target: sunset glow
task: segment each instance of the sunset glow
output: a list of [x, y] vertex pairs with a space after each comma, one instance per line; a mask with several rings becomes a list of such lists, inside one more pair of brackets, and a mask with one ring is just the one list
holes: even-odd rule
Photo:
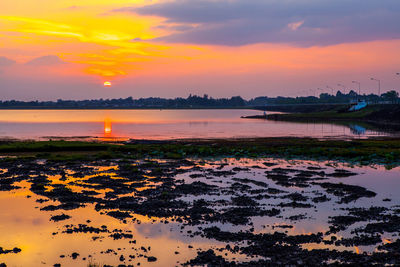
[[[339, 10], [353, 9], [356, 4], [347, 3], [320, 5], [316, 11], [308, 7], [309, 2], [303, 0], [295, 3], [283, 1], [281, 5], [309, 8], [304, 14], [284, 14], [279, 18], [274, 15], [257, 17], [245, 12], [245, 10], [272, 12], [281, 8], [278, 3], [271, 1], [248, 2], [243, 0], [227, 1], [225, 10], [214, 1], [202, 0], [195, 3], [186, 0], [180, 1], [84, 0], [75, 5], [68, 1], [56, 1], [42, 0], [39, 4], [31, 0], [20, 0], [17, 5], [11, 1], [1, 1], [0, 6], [0, 77], [5, 88], [3, 97], [9, 99], [36, 99], [122, 97], [131, 96], [133, 86], [137, 97], [158, 96], [165, 97], [186, 96], [192, 93], [202, 94], [207, 93], [216, 97], [236, 95], [251, 97], [262, 95], [296, 95], [299, 91], [329, 83], [335, 84], [340, 82], [351, 88], [351, 80], [361, 80], [365, 77], [373, 74], [383, 79], [382, 90], [392, 89], [399, 83], [392, 76], [399, 71], [400, 57], [392, 56], [398, 53], [400, 33], [395, 27], [386, 27], [388, 19], [395, 25], [398, 17], [389, 7], [374, 2], [368, 10], [354, 11], [355, 16], [343, 17]], [[118, 87], [112, 93], [97, 85], [101, 81], [111, 78], [118, 81]], [[357, 18], [377, 17], [374, 29], [367, 31]], [[373, 81], [366, 80], [362, 82], [367, 92], [372, 92], [375, 85]], [[326, 14], [325, 19], [318, 16], [317, 11]], [[232, 19], [226, 15], [227, 10], [234, 14]], [[338, 27], [335, 19], [342, 22]], [[212, 11], [208, 17], [203, 15]]]

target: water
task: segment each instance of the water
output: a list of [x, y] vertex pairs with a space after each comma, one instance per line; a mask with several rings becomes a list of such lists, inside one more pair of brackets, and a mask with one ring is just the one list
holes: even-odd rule
[[[0, 255], [0, 262], [5, 262], [11, 266], [52, 266], [56, 263], [60, 263], [64, 266], [85, 266], [90, 262], [119, 265], [121, 255], [125, 255], [124, 263], [135, 264], [139, 263], [143, 266], [170, 266], [179, 265], [196, 256], [197, 249], [206, 250], [210, 248], [223, 248], [227, 244], [198, 236], [191, 237], [186, 231], [182, 231], [179, 223], [171, 221], [168, 225], [158, 218], [132, 214], [135, 220], [129, 219], [126, 224], [95, 209], [93, 203], [77, 209], [57, 211], [44, 211], [39, 209], [51, 204], [58, 205], [57, 201], [49, 200], [41, 204], [38, 199], [46, 199], [30, 191], [30, 182], [25, 180], [28, 176], [21, 174], [22, 181], [18, 182], [19, 189], [0, 192], [0, 208], [2, 215], [0, 219], [0, 245], [6, 248], [20, 247], [23, 251], [18, 254]], [[225, 189], [236, 181], [231, 179], [237, 177], [268, 183], [268, 187], [280, 189], [286, 192], [278, 194], [276, 199], [266, 199], [259, 201], [263, 206], [275, 205], [285, 200], [284, 195], [293, 192], [300, 192], [306, 196], [314, 197], [317, 191], [323, 191], [318, 185], [306, 188], [282, 187], [267, 179], [264, 172], [277, 167], [296, 170], [305, 169], [318, 166], [327, 173], [332, 173], [338, 168], [345, 169], [358, 174], [347, 178], [325, 178], [331, 182], [358, 185], [374, 191], [377, 195], [372, 198], [362, 198], [348, 204], [337, 204], [338, 198], [328, 194], [331, 200], [324, 203], [317, 203], [315, 208], [282, 208], [282, 216], [270, 217], [252, 217], [254, 233], [271, 233], [277, 231], [287, 231], [290, 235], [314, 233], [327, 231], [329, 216], [344, 214], [343, 207], [366, 207], [375, 206], [394, 207], [400, 203], [400, 198], [397, 191], [400, 185], [399, 168], [386, 170], [382, 167], [353, 167], [340, 164], [336, 165], [331, 162], [321, 162], [298, 160], [292, 161], [269, 159], [220, 159], [214, 160], [200, 161], [196, 170], [176, 175], [176, 179], [183, 179], [187, 185], [198, 180]], [[110, 175], [116, 178], [117, 161], [105, 166], [84, 166], [94, 170], [94, 174], [79, 178], [73, 177], [74, 171], [65, 167], [68, 179], [62, 180], [59, 175], [48, 175], [52, 186], [59, 184], [67, 185], [73, 192], [81, 192], [82, 188], [88, 190], [93, 189], [84, 181], [98, 175]], [[86, 224], [96, 227], [106, 225], [109, 230], [118, 229], [133, 234], [133, 239], [112, 240], [108, 233], [77, 233], [69, 234], [63, 233], [67, 224]], [[209, 169], [230, 171], [235, 167], [248, 168], [228, 177], [213, 177], [207, 174], [203, 177], [191, 178], [189, 174], [206, 173]], [[202, 194], [184, 196], [181, 200], [202, 198], [212, 201], [223, 199], [230, 199], [230, 195], [215, 195]], [[231, 224], [211, 223], [202, 225], [206, 227], [216, 225], [224, 230], [235, 232], [248, 229], [248, 225], [235, 226]], [[151, 250], [143, 254], [157, 257], [157, 263], [148, 263], [146, 258], [129, 259], [129, 255], [141, 254], [141, 247], [151, 246]], [[362, 252], [372, 252], [376, 247], [333, 247], [335, 249]], [[72, 216], [67, 221], [51, 222], [50, 217], [61, 212]], [[242, 254], [232, 255], [228, 254], [226, 258], [242, 261], [251, 260]], [[286, 220], [287, 216], [307, 214], [307, 218], [295, 221]], [[304, 246], [309, 249], [330, 247], [326, 245], [310, 243]], [[351, 236], [350, 229], [336, 234], [338, 238]], [[382, 240], [395, 240], [396, 236], [386, 233], [382, 235]], [[273, 228], [280, 225], [292, 225], [290, 229]], [[80, 255], [75, 261], [70, 255], [77, 251]], [[274, 167], [264, 167], [263, 162], [275, 163]], [[151, 183], [145, 184], [143, 189], [151, 187]], [[383, 202], [383, 198], [390, 198], [391, 202]], [[6, 169], [0, 170], [0, 174], [7, 173]], [[40, 172], [45, 175], [49, 167]], [[252, 188], [259, 188], [250, 182]], [[110, 249], [116, 252], [104, 253]], [[103, 189], [95, 189], [103, 194]], [[134, 244], [128, 241], [137, 240]]]
[[229, 138], [252, 137], [280, 137], [284, 136], [326, 138], [349, 137], [364, 137], [390, 135], [388, 132], [367, 130], [365, 126], [356, 124], [340, 125], [325, 123], [303, 123], [281, 122], [253, 119], [242, 119], [241, 116], [260, 115], [261, 111], [249, 110], [221, 110], [216, 110], [0, 110], [0, 138], [27, 139], [41, 140], [58, 138], [115, 139], [123, 140], [130, 139], [170, 139], [193, 138]]

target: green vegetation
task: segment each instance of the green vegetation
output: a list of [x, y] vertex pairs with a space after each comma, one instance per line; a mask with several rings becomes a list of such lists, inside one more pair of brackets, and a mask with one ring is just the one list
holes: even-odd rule
[[[40, 159], [45, 159], [53, 161], [82, 161], [86, 160], [120, 158], [133, 158], [137, 159], [152, 158], [181, 159], [188, 157], [234, 157], [238, 158], [251, 157], [266, 157], [310, 159], [347, 161], [366, 165], [375, 163], [395, 166], [400, 165], [400, 139], [392, 138], [360, 140], [321, 140], [309, 138], [258, 138], [254, 139], [209, 140], [175, 141], [160, 143], [153, 142], [132, 144], [116, 144], [85, 142], [50, 141], [44, 142], [16, 142], [0, 143], [0, 153], [4, 156], [16, 156], [20, 159], [33, 156]], [[9, 157], [2, 160], [16, 160]]]
[[340, 112], [343, 107], [337, 107], [331, 110], [327, 111], [320, 112], [302, 113], [279, 114], [278, 118], [297, 119], [305, 118], [306, 119], [310, 118], [329, 119], [359, 119], [364, 118], [369, 115], [378, 110], [378, 106], [371, 106], [364, 109], [358, 111], [352, 112]]
[[90, 142], [68, 141], [42, 141], [38, 142], [34, 141], [10, 142], [2, 141], [0, 144], [0, 153], [5, 152], [45, 152], [68, 151], [98, 151], [105, 150], [110, 146], [103, 143]]
[[290, 121], [325, 121], [361, 121], [380, 122], [391, 123], [400, 123], [400, 105], [371, 105], [361, 110], [353, 112], [347, 112], [349, 106], [332, 106], [329, 110], [318, 112], [313, 112], [282, 114], [273, 114], [268, 116], [268, 119]]

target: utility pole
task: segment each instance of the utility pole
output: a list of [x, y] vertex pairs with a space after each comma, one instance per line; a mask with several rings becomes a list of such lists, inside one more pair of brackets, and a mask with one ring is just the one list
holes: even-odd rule
[[321, 91], [321, 95], [322, 94], [324, 90], [321, 88], [317, 88], [317, 90]]
[[329, 86], [325, 86], [329, 89], [331, 89], [331, 93], [333, 97], [333, 90], [335, 90], [331, 87]]
[[339, 84], [336, 85], [343, 88], [343, 94], [346, 94], [346, 87], [343, 85], [339, 83]]
[[360, 90], [361, 88], [361, 83], [357, 81], [352, 81], [352, 83], [358, 84], [359, 90], [359, 91], [358, 95], [361, 96]]
[[381, 86], [381, 80], [374, 78], [370, 78], [370, 79], [378, 82], [378, 95], [380, 98]]

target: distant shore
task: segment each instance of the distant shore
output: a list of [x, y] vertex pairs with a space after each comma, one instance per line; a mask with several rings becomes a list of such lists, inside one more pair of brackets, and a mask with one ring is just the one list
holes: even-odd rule
[[257, 110], [257, 108], [248, 106], [238, 107], [178, 107], [174, 108], [170, 107], [166, 108], [160, 107], [34, 107], [36, 106], [28, 107], [1, 107], [0, 105], [0, 110], [204, 110], [208, 109], [213, 110], [213, 109], [218, 110], [230, 109], [247, 110]]
[[400, 126], [400, 104], [386, 104], [384, 105], [372, 105], [358, 111], [352, 112], [348, 112], [349, 105], [338, 105], [324, 106], [320, 105], [312, 107], [309, 106], [303, 107], [290, 106], [277, 108], [277, 107], [268, 108], [267, 106], [266, 110], [270, 110], [286, 112], [290, 112], [291, 113], [277, 114], [271, 114], [263, 115], [247, 116], [242, 118], [253, 119], [264, 119], [280, 121], [297, 122], [361, 122], [384, 126]]

